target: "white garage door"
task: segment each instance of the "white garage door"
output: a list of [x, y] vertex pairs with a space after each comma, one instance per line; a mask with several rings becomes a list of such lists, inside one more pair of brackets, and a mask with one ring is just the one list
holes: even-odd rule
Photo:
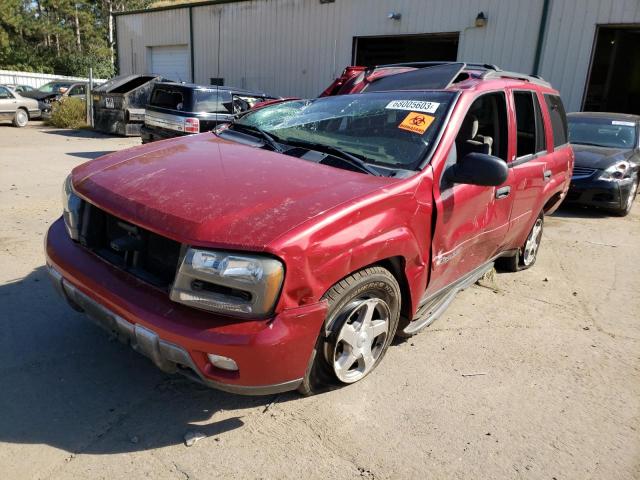
[[175, 81], [191, 81], [189, 63], [189, 51], [187, 45], [174, 45], [170, 46], [163, 46], [151, 47], [151, 73], [159, 75]]

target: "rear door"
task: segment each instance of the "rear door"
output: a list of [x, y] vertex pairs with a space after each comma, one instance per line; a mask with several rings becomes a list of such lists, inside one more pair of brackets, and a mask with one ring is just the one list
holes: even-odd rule
[[511, 126], [511, 136], [515, 138], [516, 148], [510, 160], [509, 166], [513, 177], [513, 206], [510, 222], [509, 243], [520, 238], [523, 232], [528, 230], [533, 219], [539, 212], [539, 205], [544, 185], [549, 175], [547, 138], [540, 104], [536, 91], [529, 89], [511, 90], [510, 98], [512, 119]]
[[551, 174], [546, 183], [544, 192], [545, 202], [549, 202], [549, 198], [556, 197], [561, 193], [567, 191], [569, 187], [574, 165], [575, 158], [573, 150], [569, 142], [568, 131], [567, 117], [561, 98], [557, 95], [546, 93], [542, 95], [538, 94], [543, 109], [543, 113], [547, 127], [547, 134], [548, 140], [552, 148], [547, 162], [547, 171]]
[[[434, 190], [434, 200], [437, 211], [432, 246], [431, 278], [425, 296], [429, 296], [455, 282], [492, 259], [500, 250], [506, 238], [512, 205], [511, 178], [498, 187], [491, 187], [461, 184], [448, 184], [443, 172], [441, 182]], [[453, 144], [444, 170], [467, 153], [478, 152], [493, 155], [507, 162], [509, 151], [507, 102], [503, 91], [482, 94], [476, 97], [468, 109]]]

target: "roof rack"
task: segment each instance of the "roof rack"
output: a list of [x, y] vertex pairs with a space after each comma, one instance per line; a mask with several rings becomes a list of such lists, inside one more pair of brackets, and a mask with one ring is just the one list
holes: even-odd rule
[[[393, 67], [410, 67], [421, 68], [453, 64], [463, 63], [463, 62], [449, 61], [425, 61], [421, 62], [412, 62], [389, 64], [378, 65], [374, 68]], [[500, 71], [501, 69], [495, 65], [491, 64], [473, 63], [469, 63], [465, 62], [464, 61], [465, 65], [473, 69], [480, 69], [485, 70]]]
[[519, 80], [528, 82], [542, 86], [551, 88], [551, 84], [538, 75], [529, 75], [515, 72], [505, 71], [500, 70], [498, 71], [487, 71], [483, 76], [484, 79], [499, 78]]
[[[552, 86], [539, 75], [529, 75], [515, 72], [505, 71], [493, 64], [479, 63], [468, 63], [464, 62], [464, 70], [483, 70], [482, 79], [499, 78], [512, 79], [526, 81], [543, 86], [549, 87]], [[463, 62], [443, 61], [426, 61], [422, 62], [413, 62], [390, 64], [379, 65], [373, 68], [394, 67], [403, 67], [426, 68], [437, 66], [459, 64]]]

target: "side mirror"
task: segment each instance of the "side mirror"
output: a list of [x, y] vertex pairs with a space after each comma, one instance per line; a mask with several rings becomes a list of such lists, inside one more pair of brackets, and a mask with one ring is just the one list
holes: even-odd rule
[[506, 181], [508, 176], [508, 167], [505, 161], [499, 158], [490, 155], [479, 153], [469, 153], [455, 164], [448, 168], [445, 173], [446, 177], [450, 182], [483, 186], [496, 186], [500, 185]]

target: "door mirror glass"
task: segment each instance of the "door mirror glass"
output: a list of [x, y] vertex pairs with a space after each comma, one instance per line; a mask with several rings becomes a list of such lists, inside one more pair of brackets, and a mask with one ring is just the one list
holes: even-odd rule
[[489, 155], [475, 152], [470, 153], [465, 156], [455, 164], [449, 167], [446, 171], [447, 180], [454, 183], [470, 184], [482, 186], [496, 186], [500, 185], [506, 181], [508, 176], [508, 168], [506, 163], [502, 159]]

